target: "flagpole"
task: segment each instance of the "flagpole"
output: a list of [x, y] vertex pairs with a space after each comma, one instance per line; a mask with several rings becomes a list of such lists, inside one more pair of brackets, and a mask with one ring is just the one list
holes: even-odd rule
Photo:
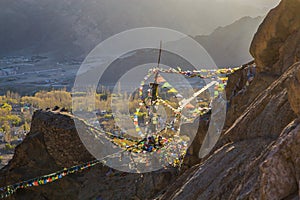
[[152, 83], [152, 89], [151, 106], [152, 112], [151, 127], [152, 135], [154, 132], [155, 134], [157, 130], [157, 126], [156, 128], [158, 121], [156, 113], [158, 113], [157, 112], [155, 108], [155, 105], [157, 101], [158, 86], [159, 84], [157, 83], [159, 67], [161, 61], [162, 47], [162, 41], [160, 41], [160, 46], [158, 58], [158, 63], [156, 73], [155, 71], [154, 83]]

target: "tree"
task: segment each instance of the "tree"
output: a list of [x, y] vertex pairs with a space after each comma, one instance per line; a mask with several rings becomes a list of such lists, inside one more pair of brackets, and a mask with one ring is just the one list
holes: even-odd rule
[[7, 121], [10, 121], [13, 125], [17, 125], [20, 124], [21, 120], [21, 118], [19, 116], [15, 115], [7, 115], [6, 117]]
[[6, 103], [4, 103], [1, 107], [2, 110], [8, 113], [11, 112], [12, 108], [12, 106], [10, 104]]
[[25, 121], [24, 125], [23, 126], [24, 131], [28, 132], [30, 129], [30, 125]]
[[11, 141], [11, 129], [10, 125], [8, 121], [4, 121], [2, 127], [2, 128], [4, 131], [4, 141], [8, 143], [12, 142]]

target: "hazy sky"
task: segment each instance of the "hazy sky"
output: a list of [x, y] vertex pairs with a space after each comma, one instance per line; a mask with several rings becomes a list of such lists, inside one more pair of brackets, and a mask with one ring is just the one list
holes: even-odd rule
[[[281, 0], [95, 0], [100, 7], [105, 8], [105, 10], [110, 11], [106, 15], [113, 24], [131, 24], [133, 21], [140, 26], [159, 26], [162, 24], [172, 25], [167, 27], [175, 29], [191, 35], [198, 35], [210, 33], [219, 26], [223, 26], [231, 24], [235, 21], [245, 16], [257, 17], [258, 16], [265, 16], [271, 8], [275, 7]], [[119, 17], [122, 12], [122, 18]]]
[[219, 27], [229, 25], [243, 17], [248, 16], [252, 17], [265, 16], [269, 10], [277, 5], [280, 0], [0, 0], [0, 51], [5, 53], [14, 50], [22, 49], [36, 45], [38, 49], [54, 49], [58, 46], [63, 49], [69, 44], [80, 44], [82, 49], [89, 50], [99, 42], [113, 35], [129, 29], [140, 27], [161, 27], [173, 29], [192, 36], [209, 34]]
[[[249, 5], [266, 6], [273, 6], [277, 4], [281, 0], [250, 0], [252, 1], [246, 0], [214, 0], [217, 2], [231, 2], [243, 4]], [[199, 0], [202, 1], [208, 1], [206, 0]]]
[[174, 0], [176, 3], [178, 8], [178, 12], [191, 12], [187, 16], [190, 18], [199, 18], [199, 22], [203, 27], [202, 31], [200, 27], [191, 27], [191, 30], [187, 31], [194, 34], [197, 32], [201, 34], [206, 34], [210, 32], [217, 26], [224, 26], [230, 24], [235, 21], [245, 16], [249, 16], [253, 17], [266, 15], [270, 9], [275, 7], [281, 0], [186, 0], [178, 1]]
[[[22, 6], [7, 18], [15, 17], [23, 13], [31, 13], [36, 16], [39, 7], [43, 8], [43, 14], [56, 15], [63, 12], [67, 15], [84, 16], [93, 20], [101, 18], [102, 21], [110, 25], [109, 29], [113, 29], [113, 33], [136, 27], [151, 26], [162, 26], [168, 28], [172, 28], [190, 35], [198, 35], [210, 33], [219, 26], [223, 26], [231, 24], [235, 21], [245, 16], [257, 17], [266, 15], [269, 10], [277, 5], [280, 0], [27, 0], [23, 0], [24, 5], [28, 4], [32, 4], [28, 12], [28, 8], [22, 11]], [[10, 7], [18, 5], [17, 0], [0, 0], [0, 23], [2, 14], [12, 13]], [[4, 22], [8, 19], [3, 19]]]
[[[269, 9], [276, 6], [281, 1], [279, 0], [214, 0], [217, 2], [221, 4], [225, 3], [236, 4], [244, 5], [254, 7], [261, 11], [262, 13], [266, 13]], [[207, 0], [203, 0], [203, 2], [205, 1]]]

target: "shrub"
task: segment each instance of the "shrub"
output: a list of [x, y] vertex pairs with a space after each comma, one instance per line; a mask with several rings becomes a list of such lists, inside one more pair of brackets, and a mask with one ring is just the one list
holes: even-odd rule
[[6, 144], [5, 145], [5, 149], [8, 150], [14, 150], [16, 146], [14, 145], [12, 145], [8, 143]]

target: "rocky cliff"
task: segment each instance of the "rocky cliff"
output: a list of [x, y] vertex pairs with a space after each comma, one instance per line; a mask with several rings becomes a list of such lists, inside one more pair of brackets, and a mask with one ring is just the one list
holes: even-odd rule
[[300, 128], [299, 120], [300, 114], [299, 80], [300, 76], [299, 49], [300, 45], [299, 36], [300, 19], [298, 14], [300, 0], [283, 0], [280, 5], [270, 12], [258, 30], [251, 45], [251, 51], [257, 65], [257, 73], [255, 79], [249, 86], [245, 85], [247, 78], [247, 67], [243, 68], [235, 74], [231, 75], [227, 89], [227, 95], [231, 95], [234, 88], [240, 90], [231, 96], [227, 120], [223, 135], [213, 152], [199, 164], [188, 170], [172, 185], [168, 187], [167, 191], [156, 198], [161, 199], [299, 199], [300, 190], [299, 186]]
[[300, 31], [299, 33], [300, 25], [300, 14], [299, 16], [300, 5], [299, 0], [288, 0], [290, 1], [283, 0], [277, 7], [270, 12], [261, 25], [258, 30], [253, 40], [250, 51], [253, 56], [258, 67], [259, 72], [264, 72], [270, 75], [275, 75], [279, 76], [283, 73], [294, 63], [300, 61]]
[[227, 97], [231, 97], [232, 90], [236, 84], [241, 92], [237, 95], [231, 98], [233, 106], [229, 110], [229, 114], [226, 125], [229, 127], [255, 99], [258, 95], [268, 87], [275, 81], [294, 63], [300, 61], [300, 22], [300, 18], [298, 12], [300, 9], [300, 5], [299, 0], [293, 0], [289, 1], [283, 0], [276, 8], [272, 9], [259, 27], [257, 32], [255, 35], [250, 48], [250, 52], [255, 59], [257, 71], [256, 77], [250, 86], [245, 90], [241, 90], [244, 88], [247, 71], [244, 68], [237, 73], [232, 75], [229, 81], [230, 86], [227, 90]]

